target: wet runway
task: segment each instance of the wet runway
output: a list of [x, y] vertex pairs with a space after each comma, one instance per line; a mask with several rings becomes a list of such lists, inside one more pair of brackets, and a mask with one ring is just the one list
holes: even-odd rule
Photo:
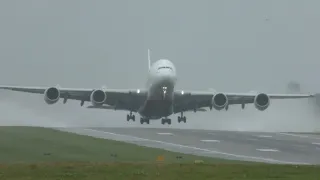
[[306, 134], [282, 133], [270, 133], [248, 132], [224, 131], [202, 130], [171, 129], [139, 128], [58, 128], [61, 130], [98, 137], [123, 141], [124, 141], [150, 147], [155, 147], [183, 153], [187, 153], [204, 156], [216, 157], [229, 159], [264, 162], [270, 163], [293, 164], [320, 164], [320, 135]]

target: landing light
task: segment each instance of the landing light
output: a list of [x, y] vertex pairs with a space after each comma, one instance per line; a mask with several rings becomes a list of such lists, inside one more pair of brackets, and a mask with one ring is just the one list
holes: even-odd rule
[[181, 91], [182, 96], [184, 93], [184, 91]]
[[138, 88], [137, 93], [140, 93], [140, 89], [139, 90]]

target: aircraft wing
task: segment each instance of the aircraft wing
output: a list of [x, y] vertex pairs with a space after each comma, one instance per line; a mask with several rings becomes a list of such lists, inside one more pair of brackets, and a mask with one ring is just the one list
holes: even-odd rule
[[[146, 98], [147, 94], [145, 90], [121, 89], [107, 89], [103, 90], [107, 96], [105, 103], [107, 105], [114, 107], [113, 109], [125, 109], [129, 111], [137, 112], [139, 108], [144, 102]], [[95, 89], [91, 89], [69, 88], [64, 88], [56, 87], [60, 92], [60, 98], [67, 99], [83, 101], [83, 102], [88, 101], [90, 102], [90, 98], [91, 94]], [[39, 94], [44, 94], [48, 87], [32, 87], [12, 86], [0, 86], [0, 89], [10, 90], [14, 91]], [[102, 109], [104, 108], [99, 108]]]
[[[212, 106], [212, 100], [214, 96], [218, 92], [202, 91], [176, 91], [175, 94], [175, 104], [174, 113], [176, 113], [193, 110], [197, 108], [203, 108]], [[221, 92], [227, 97], [228, 101], [228, 105], [241, 104], [250, 104], [254, 103], [254, 98], [260, 93], [225, 93]], [[268, 95], [269, 99], [290, 99], [307, 98], [311, 98], [315, 96], [314, 94], [269, 94], [265, 94]]]

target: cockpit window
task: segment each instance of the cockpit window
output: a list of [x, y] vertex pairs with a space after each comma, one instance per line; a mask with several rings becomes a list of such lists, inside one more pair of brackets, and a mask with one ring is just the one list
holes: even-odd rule
[[167, 66], [162, 66], [164, 67], [159, 67], [158, 70], [161, 69], [171, 69], [172, 71], [172, 68]]

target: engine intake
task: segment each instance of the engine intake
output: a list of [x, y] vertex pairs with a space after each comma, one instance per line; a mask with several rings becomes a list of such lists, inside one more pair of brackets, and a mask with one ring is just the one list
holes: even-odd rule
[[103, 105], [106, 100], [107, 96], [105, 92], [102, 90], [94, 90], [91, 94], [90, 99], [93, 106], [99, 106]]
[[270, 99], [268, 95], [263, 93], [261, 93], [257, 95], [256, 96], [254, 100], [254, 104], [256, 108], [257, 109], [261, 111], [263, 111], [267, 109], [269, 107], [270, 103]]
[[228, 104], [228, 99], [226, 95], [222, 93], [218, 93], [214, 95], [212, 99], [212, 104], [213, 108], [217, 110], [221, 110], [225, 108]]
[[54, 87], [49, 87], [51, 88], [46, 89], [44, 93], [44, 99], [47, 104], [54, 104], [59, 101], [60, 97], [60, 90], [58, 88]]

